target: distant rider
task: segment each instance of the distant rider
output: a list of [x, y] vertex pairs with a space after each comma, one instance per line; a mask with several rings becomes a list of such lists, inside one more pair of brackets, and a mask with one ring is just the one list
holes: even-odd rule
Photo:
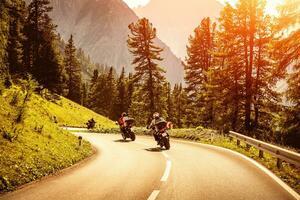
[[95, 127], [96, 123], [96, 122], [93, 118], [87, 121], [89, 122], [87, 124], [86, 122], [88, 129], [93, 129]]

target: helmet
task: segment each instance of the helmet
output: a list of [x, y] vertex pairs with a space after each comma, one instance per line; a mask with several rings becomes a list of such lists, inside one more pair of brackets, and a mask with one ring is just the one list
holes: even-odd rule
[[121, 117], [124, 117], [129, 115], [125, 112], [124, 111], [121, 115]]
[[160, 116], [161, 115], [157, 112], [156, 111], [153, 115], [153, 118], [158, 119]]

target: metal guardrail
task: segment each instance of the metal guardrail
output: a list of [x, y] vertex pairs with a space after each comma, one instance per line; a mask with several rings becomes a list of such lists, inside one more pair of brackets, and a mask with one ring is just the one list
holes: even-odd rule
[[237, 140], [237, 145], [240, 146], [240, 141], [246, 142], [248, 151], [252, 145], [253, 146], [259, 149], [259, 157], [263, 159], [263, 152], [267, 152], [277, 158], [277, 166], [280, 170], [282, 167], [282, 161], [285, 161], [294, 165], [297, 167], [300, 167], [300, 154], [289, 150], [284, 149], [280, 147], [264, 142], [232, 131], [230, 131], [229, 137], [238, 139]]

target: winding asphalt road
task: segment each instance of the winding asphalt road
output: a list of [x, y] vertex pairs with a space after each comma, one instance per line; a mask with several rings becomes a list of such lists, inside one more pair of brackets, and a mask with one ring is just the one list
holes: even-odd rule
[[251, 160], [231, 151], [211, 146], [171, 140], [171, 150], [160, 152], [152, 138], [138, 136], [136, 142], [124, 142], [120, 140], [120, 135], [108, 135], [85, 133], [76, 133], [92, 143], [97, 150], [97, 154], [88, 161], [72, 169], [67, 170], [59, 175], [47, 178], [11, 193], [0, 196], [1, 200], [106, 200], [165, 200], [169, 199], [180, 200], [278, 200], [300, 199], [296, 193], [288, 192], [289, 188], [279, 180], [275, 181], [270, 172], [258, 166]]

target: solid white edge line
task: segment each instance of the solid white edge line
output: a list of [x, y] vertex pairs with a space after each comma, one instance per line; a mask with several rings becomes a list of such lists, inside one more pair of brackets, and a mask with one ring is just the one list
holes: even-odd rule
[[190, 144], [195, 144], [201, 146], [208, 146], [212, 147], [216, 149], [221, 149], [230, 152], [243, 158], [255, 165], [255, 166], [261, 170], [270, 177], [284, 189], [297, 200], [300, 200], [300, 195], [296, 192], [295, 191], [272, 172], [264, 166], [256, 161], [242, 154], [237, 152], [230, 149], [224, 148], [217, 146], [206, 144], [199, 143], [195, 142], [185, 141], [180, 140], [176, 140], [174, 141]]
[[154, 190], [148, 198], [147, 200], [155, 200], [157, 197], [160, 191], [158, 190]]
[[[163, 156], [167, 159], [166, 166], [164, 173], [161, 179], [162, 182], [166, 182], [169, 176], [171, 168], [172, 163], [169, 159], [169, 155], [167, 153], [163, 152], [161, 152]], [[148, 145], [142, 142], [137, 142], [135, 143], [141, 144], [146, 146]]]
[[161, 180], [163, 182], [167, 181], [168, 178], [170, 173], [171, 167], [172, 164], [170, 160], [167, 160], [166, 167], [166, 168], [162, 177]]

